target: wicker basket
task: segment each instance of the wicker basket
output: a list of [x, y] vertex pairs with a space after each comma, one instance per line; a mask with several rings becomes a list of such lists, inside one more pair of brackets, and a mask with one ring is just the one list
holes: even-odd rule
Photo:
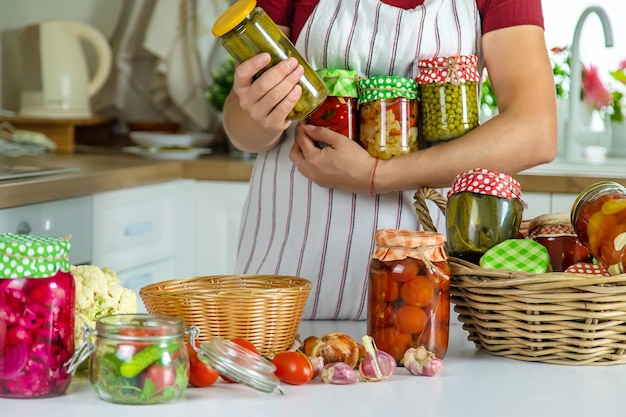
[[285, 350], [291, 346], [296, 336], [303, 312], [311, 287], [311, 282], [299, 277], [268, 275], [221, 275], [217, 276], [205, 276], [165, 281], [149, 285], [140, 289], [139, 294], [148, 312], [173, 315], [182, 318], [186, 325], [196, 325], [199, 329], [199, 340], [206, 341], [216, 337], [228, 339], [235, 338], [245, 338], [252, 342], [262, 355]]
[[[493, 269], [486, 269], [456, 258], [450, 258], [452, 279], [451, 300], [470, 341], [489, 354], [520, 360], [567, 365], [608, 365], [626, 363], [626, 274], [608, 277], [581, 274], [559, 273], [535, 274]], [[415, 193], [415, 208], [425, 229], [435, 231], [425, 203], [427, 199], [433, 200], [441, 209], [445, 210], [445, 198], [433, 190], [426, 188]]]

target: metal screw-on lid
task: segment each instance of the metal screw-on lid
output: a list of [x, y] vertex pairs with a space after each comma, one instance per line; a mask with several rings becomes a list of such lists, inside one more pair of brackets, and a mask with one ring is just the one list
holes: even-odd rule
[[221, 15], [218, 18], [213, 25], [212, 30], [213, 35], [217, 37], [221, 37], [233, 29], [245, 19], [256, 7], [256, 0], [239, 0], [230, 7]]

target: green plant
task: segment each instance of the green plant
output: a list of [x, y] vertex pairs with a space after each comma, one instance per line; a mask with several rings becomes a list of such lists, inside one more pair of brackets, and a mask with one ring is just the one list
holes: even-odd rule
[[223, 112], [224, 103], [233, 86], [235, 64], [233, 60], [229, 59], [221, 65], [219, 69], [212, 74], [213, 82], [208, 88], [205, 93], [207, 99], [218, 112]]
[[[611, 117], [611, 121], [620, 123], [624, 121], [624, 114], [626, 111], [626, 103], [623, 91], [614, 90], [611, 94], [612, 96], [612, 105], [611, 103], [612, 110]], [[620, 68], [614, 71], [611, 71], [610, 74], [614, 80], [618, 82], [622, 87], [626, 86], [626, 60], [620, 64]]]

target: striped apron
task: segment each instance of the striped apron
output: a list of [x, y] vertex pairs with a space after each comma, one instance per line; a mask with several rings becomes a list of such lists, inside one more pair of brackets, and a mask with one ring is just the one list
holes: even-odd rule
[[[413, 204], [414, 189], [371, 196], [320, 187], [301, 175], [288, 158], [294, 138], [294, 123], [278, 146], [258, 155], [250, 182], [249, 196], [244, 208], [236, 266], [236, 273], [293, 275], [309, 279], [313, 285], [302, 319], [339, 319], [356, 320], [365, 319], [369, 263], [374, 247], [374, 232], [380, 228], [416, 230], [420, 228]], [[477, 54], [480, 40], [480, 18], [474, 0], [425, 0], [424, 5], [407, 11], [375, 0], [320, 0], [297, 39], [296, 46], [314, 68], [356, 69], [363, 78], [387, 74], [413, 78], [417, 75], [417, 59], [460, 54]], [[430, 209], [438, 231], [445, 231], [445, 222], [439, 210]]]

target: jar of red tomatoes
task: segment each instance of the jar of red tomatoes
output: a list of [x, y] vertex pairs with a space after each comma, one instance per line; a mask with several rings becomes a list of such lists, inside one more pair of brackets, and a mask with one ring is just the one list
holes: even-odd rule
[[70, 243], [64, 239], [7, 233], [0, 235], [0, 396], [11, 398], [37, 398], [58, 396], [65, 392], [71, 381], [71, 374], [67, 371], [65, 363], [70, 359], [74, 351], [74, 329], [75, 283], [70, 271], [69, 255]]
[[624, 273], [626, 265], [626, 188], [618, 183], [610, 181], [603, 181], [590, 185], [579, 194], [572, 207], [571, 214], [571, 222], [580, 241], [590, 252], [608, 271], [612, 275], [618, 275]]
[[418, 114], [417, 85], [414, 80], [395, 76], [380, 76], [359, 80], [359, 136], [361, 144], [372, 156], [382, 159], [389, 159], [418, 150]]
[[551, 268], [553, 272], [563, 272], [570, 266], [579, 262], [591, 262], [591, 257], [589, 251], [579, 240], [570, 221], [568, 213], [544, 214], [535, 218], [530, 221], [529, 229], [529, 237], [544, 246], [548, 251], [550, 258]]
[[324, 101], [307, 119], [307, 123], [318, 126], [326, 127], [347, 137], [352, 140], [358, 140], [358, 76], [357, 72], [353, 70], [329, 69], [321, 69], [316, 72], [323, 79], [328, 91], [328, 95]]
[[477, 66], [478, 57], [474, 55], [460, 55], [455, 56], [418, 60], [419, 73], [417, 78], [420, 94], [423, 124], [423, 132], [425, 140], [431, 142], [447, 141], [459, 137], [476, 127], [479, 123], [478, 104], [478, 82], [480, 78]]
[[379, 229], [375, 235], [376, 246], [370, 264], [367, 321], [368, 334], [372, 336], [378, 348], [392, 355], [399, 364], [406, 350], [412, 347], [423, 346], [440, 358], [445, 356], [448, 346], [450, 311], [450, 269], [444, 248], [445, 236], [435, 232], [383, 229]]

